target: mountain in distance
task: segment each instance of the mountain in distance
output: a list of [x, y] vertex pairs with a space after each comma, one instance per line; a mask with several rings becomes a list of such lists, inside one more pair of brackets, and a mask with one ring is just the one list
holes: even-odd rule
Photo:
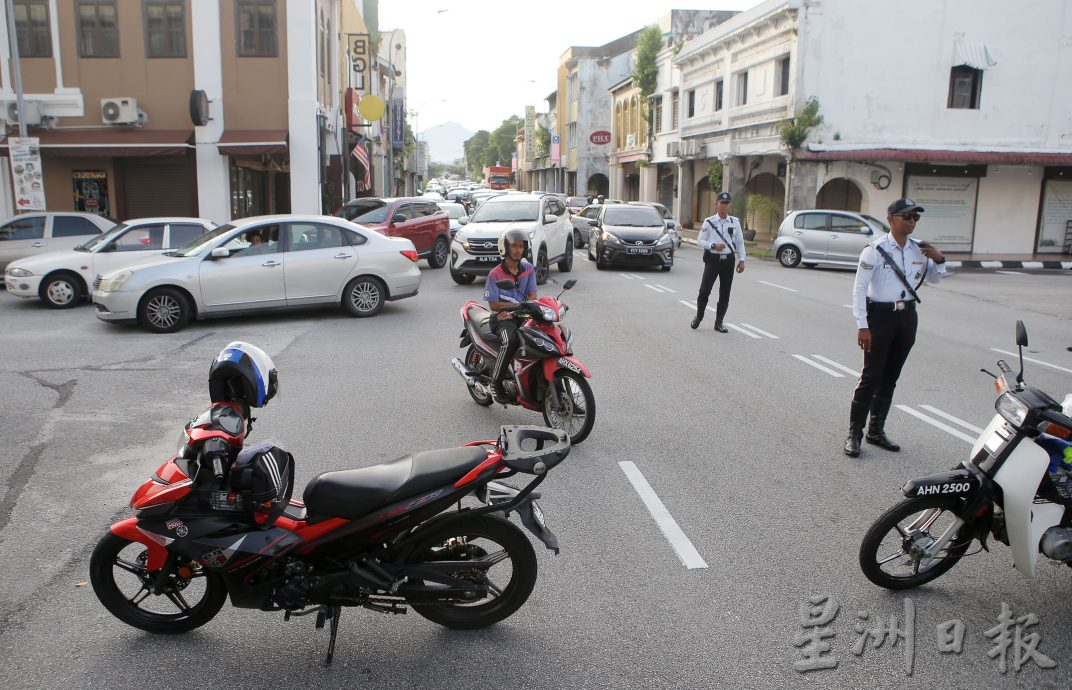
[[430, 161], [435, 162], [451, 163], [455, 160], [464, 157], [463, 142], [475, 133], [467, 129], [457, 122], [451, 121], [439, 125], [435, 125], [421, 132], [421, 136], [428, 144]]

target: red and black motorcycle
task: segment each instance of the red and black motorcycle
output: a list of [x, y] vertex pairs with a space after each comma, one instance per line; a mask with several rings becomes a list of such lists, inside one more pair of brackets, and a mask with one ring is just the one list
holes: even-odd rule
[[[506, 307], [522, 322], [519, 329], [521, 343], [510, 366], [510, 379], [504, 382], [504, 388], [511, 403], [527, 409], [541, 411], [547, 426], [565, 431], [574, 445], [582, 442], [592, 432], [595, 416], [594, 396], [587, 379], [591, 377], [589, 371], [573, 356], [571, 331], [560, 323], [569, 307], [559, 300], [561, 292], [557, 298], [548, 296]], [[481, 303], [470, 299], [460, 310], [464, 327], [461, 333], [459, 347], [469, 347], [463, 359], [453, 358], [451, 364], [462, 377], [473, 400], [484, 407], [494, 403], [492, 374], [500, 341], [490, 326], [495, 315]], [[502, 289], [512, 289], [514, 283], [504, 279], [497, 285]], [[576, 285], [576, 280], [568, 280], [563, 287], [563, 292]]]
[[[90, 565], [91, 583], [98, 598], [111, 613], [129, 625], [155, 633], [181, 633], [205, 624], [217, 614], [229, 595], [233, 606], [283, 612], [286, 617], [316, 614], [318, 628], [330, 623], [329, 664], [332, 659], [341, 608], [357, 606], [388, 613], [405, 613], [408, 606], [424, 617], [448, 627], [466, 629], [488, 626], [510, 616], [527, 600], [535, 584], [538, 564], [530, 541], [508, 517], [512, 513], [550, 549], [558, 553], [557, 539], [547, 528], [534, 490], [571, 450], [566, 433], [540, 427], [503, 426], [498, 439], [477, 441], [458, 448], [426, 451], [375, 466], [319, 474], [305, 487], [302, 503], [291, 499], [295, 460], [286, 450], [267, 443], [243, 448], [251, 421], [235, 403], [217, 403], [187, 425], [179, 451], [138, 489], [130, 503], [136, 515], [115, 523], [94, 549]], [[533, 476], [521, 490], [498, 482], [514, 475]], [[482, 505], [461, 507], [465, 497], [475, 497]]]

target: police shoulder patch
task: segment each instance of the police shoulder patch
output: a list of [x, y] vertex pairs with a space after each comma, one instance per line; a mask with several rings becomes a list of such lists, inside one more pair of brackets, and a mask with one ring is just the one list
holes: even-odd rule
[[867, 270], [872, 270], [874, 267], [874, 265], [863, 260], [861, 260], [859, 264], [860, 267]]

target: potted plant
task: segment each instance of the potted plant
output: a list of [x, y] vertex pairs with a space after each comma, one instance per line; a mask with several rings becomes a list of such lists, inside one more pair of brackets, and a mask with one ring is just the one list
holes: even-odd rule
[[756, 232], [755, 225], [757, 218], [765, 217], [771, 220], [775, 220], [781, 217], [781, 207], [775, 199], [759, 194], [751, 194], [747, 196], [746, 207], [748, 219], [748, 228], [744, 233], [745, 239], [750, 241], [754, 240]]

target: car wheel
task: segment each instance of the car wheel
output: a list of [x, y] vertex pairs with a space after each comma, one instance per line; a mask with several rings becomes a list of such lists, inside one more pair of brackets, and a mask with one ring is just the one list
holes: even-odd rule
[[794, 268], [801, 262], [801, 254], [797, 247], [790, 245], [786, 245], [778, 250], [777, 256], [780, 263], [787, 268]]
[[451, 269], [450, 274], [452, 279], [459, 285], [468, 285], [473, 283], [475, 279], [475, 275], [463, 273], [458, 273]]
[[663, 272], [670, 272], [672, 268], [672, 264], [670, 265], [664, 265], [661, 267]]
[[574, 247], [579, 248], [584, 248], [585, 244], [582, 234], [574, 228], [573, 235]]
[[75, 274], [67, 272], [57, 272], [46, 277], [39, 288], [39, 295], [48, 307], [55, 309], [66, 309], [78, 305], [85, 293], [85, 287], [81, 279]]
[[432, 249], [428, 259], [429, 266], [436, 269], [441, 268], [446, 265], [449, 254], [449, 247], [448, 243], [444, 237], [438, 237]]
[[143, 327], [153, 333], [169, 333], [178, 331], [186, 324], [191, 315], [191, 309], [185, 296], [177, 290], [172, 288], [158, 288], [151, 291], [145, 295], [138, 307], [138, 318]]
[[590, 242], [587, 246], [587, 257], [589, 261], [594, 261], [597, 259], [593, 253], [593, 249], [594, 245]]
[[548, 257], [545, 246], [540, 248], [535, 268], [536, 278], [537, 285], [542, 285], [546, 283], [548, 279], [550, 270]]
[[370, 276], [360, 276], [352, 281], [343, 292], [343, 304], [348, 313], [352, 316], [361, 318], [374, 316], [380, 312], [386, 300], [386, 290], [382, 282], [377, 278]]
[[574, 256], [573, 253], [573, 242], [571, 237], [567, 239], [565, 254], [563, 258], [558, 262], [557, 267], [560, 272], [570, 272], [572, 268]]

